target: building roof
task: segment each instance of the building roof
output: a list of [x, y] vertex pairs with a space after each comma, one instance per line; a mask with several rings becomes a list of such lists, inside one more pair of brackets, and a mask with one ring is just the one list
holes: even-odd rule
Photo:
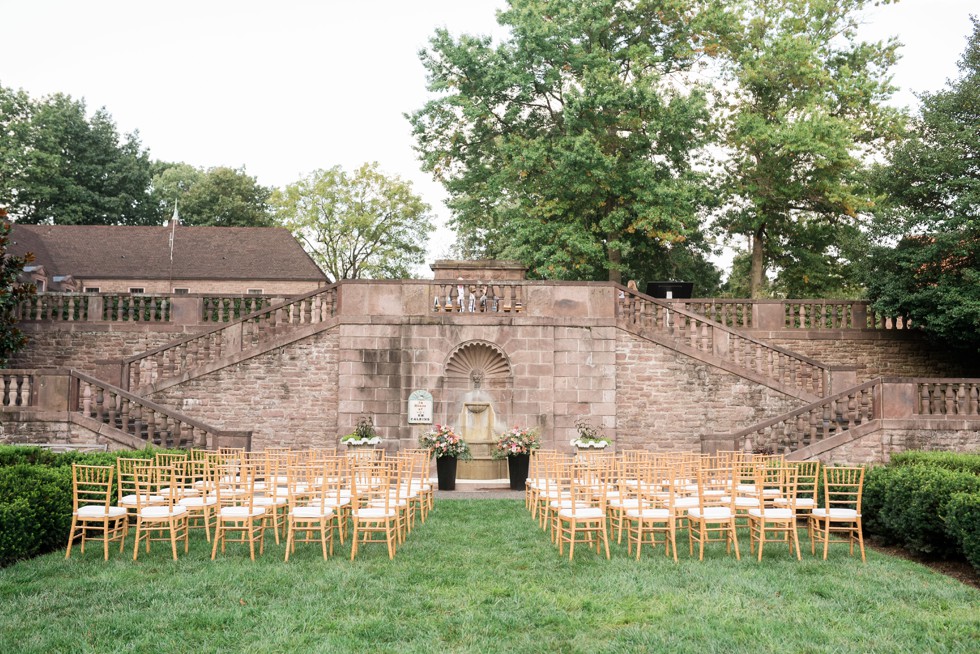
[[13, 223], [8, 251], [16, 256], [33, 251], [36, 265], [41, 265], [51, 275], [70, 275], [76, 278], [137, 279], [325, 281], [326, 277], [288, 230], [281, 228], [175, 226], [172, 271], [170, 248], [171, 226], [32, 225]]

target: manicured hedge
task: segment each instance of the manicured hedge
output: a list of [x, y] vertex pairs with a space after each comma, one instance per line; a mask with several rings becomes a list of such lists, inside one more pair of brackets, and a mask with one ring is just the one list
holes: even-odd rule
[[955, 534], [965, 556], [976, 569], [980, 572], [980, 493], [960, 493], [953, 496], [947, 506], [947, 527], [951, 533]]
[[971, 454], [940, 451], [910, 451], [896, 454], [891, 457], [890, 466], [895, 467], [914, 465], [925, 465], [957, 471], [969, 472], [976, 475], [980, 475], [980, 454]]
[[896, 544], [915, 554], [936, 558], [946, 558], [964, 555], [980, 571], [980, 468], [978, 455], [941, 452], [908, 452], [893, 457], [891, 465], [869, 469], [866, 474], [862, 509], [865, 530], [885, 544]]
[[114, 465], [118, 457], [151, 458], [161, 449], [147, 449], [136, 451], [54, 453], [46, 449], [26, 446], [0, 446], [0, 566], [5, 566], [19, 560], [66, 547], [72, 512], [72, 462], [87, 465]]

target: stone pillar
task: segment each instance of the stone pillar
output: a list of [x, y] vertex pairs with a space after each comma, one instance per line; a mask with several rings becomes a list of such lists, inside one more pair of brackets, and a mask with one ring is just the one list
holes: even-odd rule
[[202, 323], [203, 303], [202, 297], [176, 295], [171, 297], [172, 306], [171, 319], [175, 325], [198, 325]]
[[37, 385], [37, 406], [40, 411], [52, 411], [63, 412], [69, 409], [69, 398], [70, 378], [66, 371], [39, 371], [35, 378]]
[[917, 398], [917, 384], [913, 382], [882, 382], [881, 392], [880, 413], [874, 417], [884, 419], [900, 419], [912, 417], [915, 413]]
[[755, 302], [752, 304], [753, 310], [753, 328], [769, 331], [775, 331], [785, 329], [785, 310], [782, 302], [777, 301], [775, 302]]

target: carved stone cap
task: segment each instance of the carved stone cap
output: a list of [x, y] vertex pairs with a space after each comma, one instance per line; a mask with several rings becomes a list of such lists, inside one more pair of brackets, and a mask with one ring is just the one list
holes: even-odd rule
[[518, 261], [500, 260], [438, 260], [430, 265], [435, 280], [456, 280], [460, 278], [469, 281], [473, 280], [502, 281], [518, 281], [526, 279], [527, 266]]

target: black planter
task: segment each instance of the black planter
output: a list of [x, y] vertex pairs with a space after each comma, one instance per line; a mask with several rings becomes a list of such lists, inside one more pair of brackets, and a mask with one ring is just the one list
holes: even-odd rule
[[437, 474], [438, 480], [438, 490], [451, 491], [455, 490], [457, 463], [457, 457], [440, 457], [436, 459]]
[[524, 490], [529, 470], [529, 454], [519, 454], [517, 455], [511, 455], [507, 457], [511, 490]]

